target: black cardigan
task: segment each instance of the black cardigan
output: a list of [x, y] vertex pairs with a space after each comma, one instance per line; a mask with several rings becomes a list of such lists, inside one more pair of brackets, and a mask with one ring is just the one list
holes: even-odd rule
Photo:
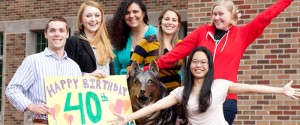
[[[68, 57], [75, 61], [79, 66], [82, 72], [92, 73], [92, 72], [96, 70], [96, 59], [91, 46], [88, 41], [85, 40], [79, 37], [79, 35], [74, 35], [76, 36], [69, 37], [66, 42], [65, 49], [65, 50], [67, 53]], [[114, 71], [113, 64], [111, 61], [109, 65], [110, 69], [110, 75], [114, 75], [115, 74]]]

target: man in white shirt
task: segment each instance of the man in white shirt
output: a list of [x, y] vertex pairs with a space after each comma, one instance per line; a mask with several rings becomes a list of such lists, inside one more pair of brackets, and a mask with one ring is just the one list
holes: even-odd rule
[[49, 109], [46, 104], [45, 85], [44, 81], [44, 77], [53, 76], [81, 76], [81, 72], [79, 66], [72, 59], [68, 58], [64, 48], [66, 41], [69, 35], [69, 27], [67, 21], [62, 17], [54, 17], [49, 20], [47, 24], [44, 33], [46, 38], [48, 42], [48, 47], [46, 47], [44, 51], [36, 54], [31, 55], [25, 58], [20, 66], [17, 70], [6, 89], [6, 94], [7, 98], [11, 103], [15, 107], [20, 111], [24, 112], [28, 110], [31, 114], [33, 122], [33, 125], [43, 125], [48, 124], [47, 115], [49, 113]]

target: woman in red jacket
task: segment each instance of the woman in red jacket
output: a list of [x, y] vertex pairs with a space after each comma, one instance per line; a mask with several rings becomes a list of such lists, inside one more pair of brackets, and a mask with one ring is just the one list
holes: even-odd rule
[[[237, 9], [233, 2], [229, 0], [218, 0], [215, 4], [212, 9], [212, 16], [210, 24], [206, 24], [197, 28], [190, 34], [180, 43], [175, 46], [172, 51], [171, 51], [157, 60], [157, 63], [160, 69], [168, 68], [174, 65], [178, 60], [183, 58], [187, 56], [195, 47], [200, 46], [204, 46], [208, 48], [213, 54], [214, 64], [215, 70], [214, 75], [214, 79], [223, 79], [231, 81], [237, 83], [237, 75], [240, 61], [247, 47], [257, 38], [262, 35], [265, 28], [271, 23], [272, 19], [276, 17], [286, 8], [291, 4], [293, 0], [279, 0], [274, 4], [264, 11], [258, 15], [251, 21], [245, 25], [240, 27], [236, 26], [237, 20], [238, 20], [237, 13]], [[230, 124], [232, 124], [237, 113], [237, 94], [228, 94], [225, 101], [223, 105], [224, 114], [226, 121]]]

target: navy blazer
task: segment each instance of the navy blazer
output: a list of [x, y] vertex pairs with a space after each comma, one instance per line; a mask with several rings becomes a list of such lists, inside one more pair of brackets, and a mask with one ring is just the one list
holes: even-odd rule
[[[96, 59], [91, 46], [88, 41], [85, 40], [81, 38], [80, 37], [79, 35], [75, 35], [73, 36], [68, 38], [66, 42], [65, 49], [69, 58], [73, 59], [79, 66], [82, 72], [85, 72], [90, 73], [96, 70]], [[110, 75], [114, 75], [114, 71], [113, 64], [111, 61], [109, 65], [110, 69]]]

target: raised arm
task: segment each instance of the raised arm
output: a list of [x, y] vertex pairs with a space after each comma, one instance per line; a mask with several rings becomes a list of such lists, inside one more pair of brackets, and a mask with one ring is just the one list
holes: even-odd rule
[[201, 33], [203, 26], [200, 26], [191, 33], [186, 37], [181, 41], [183, 42], [178, 43], [172, 50], [160, 58], [156, 61], [157, 64], [160, 69], [170, 68], [170, 67], [174, 66], [175, 63], [179, 60], [189, 55], [192, 50], [196, 47], [197, 47], [199, 41], [199, 37]]
[[251, 21], [244, 26], [241, 27], [241, 28], [243, 35], [242, 37], [243, 39], [248, 42], [245, 44], [245, 48], [246, 47], [250, 44], [262, 34], [264, 30], [271, 22], [274, 18], [275, 18], [289, 6], [291, 5], [291, 3], [295, 0], [279, 0], [276, 2], [268, 8], [261, 13], [259, 14]]
[[109, 124], [113, 124], [124, 125], [128, 122], [133, 120], [138, 119], [154, 112], [157, 111], [168, 108], [180, 102], [176, 99], [176, 97], [170, 94], [166, 97], [161, 99], [155, 103], [147, 106], [137, 111], [132, 114], [128, 115], [122, 114], [118, 114], [114, 113], [117, 117], [117, 118], [113, 120], [109, 120], [108, 122]]
[[274, 87], [262, 85], [253, 85], [241, 83], [235, 84], [237, 83], [230, 83], [229, 86], [228, 93], [237, 93], [235, 94], [244, 93], [252, 93], [269, 94], [273, 93], [276, 94], [283, 94], [287, 96], [291, 97], [295, 99], [299, 99], [300, 95], [300, 89], [296, 89], [291, 87], [291, 84], [294, 82], [292, 81], [291, 81], [288, 83], [283, 87]]

